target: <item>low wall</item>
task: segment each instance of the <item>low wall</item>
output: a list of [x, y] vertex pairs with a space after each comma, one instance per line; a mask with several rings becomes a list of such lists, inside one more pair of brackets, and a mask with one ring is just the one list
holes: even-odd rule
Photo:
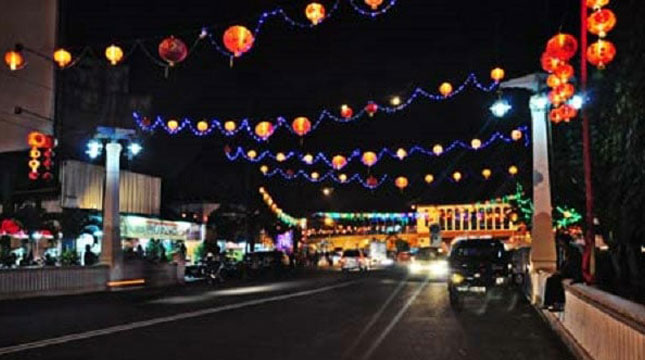
[[109, 267], [101, 265], [89, 267], [52, 267], [17, 269], [9, 269], [0, 271], [0, 299], [11, 299], [28, 297], [73, 294], [102, 291], [106, 290], [106, 286], [109, 275]]
[[579, 347], [586, 353], [584, 357], [596, 360], [636, 360], [645, 359], [645, 306], [631, 302], [622, 298], [582, 284], [571, 285], [569, 281], [564, 283], [566, 300], [564, 311], [557, 318], [566, 331]]
[[145, 285], [155, 287], [172, 286], [183, 282], [184, 270], [184, 266], [173, 263], [164, 263], [158, 264], [147, 262], [143, 260], [134, 260], [132, 261], [126, 261], [123, 276], [123, 280], [140, 279], [145, 279]]
[[[108, 283], [110, 279], [110, 268], [106, 264], [87, 267], [76, 266], [70, 267], [53, 267], [6, 269], [0, 270], [0, 300], [45, 296], [68, 295], [104, 291], [108, 290]], [[169, 263], [154, 264], [143, 261], [126, 261], [123, 276], [123, 280], [145, 279], [145, 286], [152, 287], [160, 287], [171, 286], [184, 283], [184, 264]]]

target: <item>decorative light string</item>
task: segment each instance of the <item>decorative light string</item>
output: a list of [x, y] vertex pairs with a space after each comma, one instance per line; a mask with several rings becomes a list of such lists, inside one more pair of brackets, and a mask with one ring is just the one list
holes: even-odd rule
[[[427, 148], [419, 145], [415, 145], [407, 149], [403, 148], [399, 148], [395, 150], [385, 147], [376, 153], [379, 161], [386, 157], [394, 159], [404, 160], [416, 154], [432, 157], [438, 157], [446, 154], [454, 150], [462, 149], [473, 151], [478, 151], [483, 150], [497, 143], [510, 143], [524, 139], [523, 143], [526, 148], [530, 143], [527, 126], [521, 126], [513, 131], [509, 137], [499, 132], [495, 132], [485, 142], [475, 138], [469, 143], [459, 140], [455, 140], [445, 148], [438, 144], [431, 148]], [[233, 161], [241, 159], [256, 163], [262, 162], [268, 160], [279, 162], [283, 162], [295, 158], [307, 165], [315, 165], [320, 162], [331, 168], [341, 169], [356, 159], [360, 159], [364, 152], [360, 149], [355, 149], [347, 156], [335, 154], [329, 155], [319, 151], [315, 156], [311, 154], [300, 151], [294, 150], [286, 152], [273, 152], [266, 150], [258, 154], [255, 150], [246, 150], [242, 147], [238, 147], [234, 150], [226, 149], [225, 154], [228, 160]], [[341, 157], [344, 163], [340, 166], [333, 162], [335, 157]]]
[[[357, 173], [350, 176], [343, 173], [338, 173], [332, 170], [322, 174], [315, 171], [310, 173], [301, 169], [297, 171], [288, 170], [286, 171], [280, 168], [276, 168], [266, 172], [263, 176], [271, 178], [278, 176], [285, 180], [296, 180], [301, 178], [313, 183], [321, 183], [328, 180], [340, 184], [346, 184], [357, 183], [368, 189], [373, 190], [390, 181], [402, 191], [409, 185], [409, 181], [407, 177], [399, 175], [393, 176], [386, 174], [379, 177], [372, 175], [364, 177]], [[503, 172], [500, 168], [494, 171], [489, 167], [482, 167], [481, 172], [477, 173], [467, 170], [457, 170], [448, 176], [443, 176], [438, 178], [432, 173], [422, 174], [421, 177], [426, 185], [435, 185], [444, 181], [448, 181], [455, 184], [459, 183], [469, 178], [479, 179], [483, 181], [489, 180], [494, 174], [498, 174]], [[511, 177], [515, 177], [519, 172], [518, 166], [510, 165], [505, 172]]]
[[[158, 115], [153, 123], [150, 118], [136, 112], [132, 113], [136, 123], [141, 130], [151, 132], [157, 129], [165, 130], [168, 134], [175, 135], [180, 133], [186, 129], [196, 136], [206, 136], [217, 132], [227, 137], [237, 136], [241, 132], [245, 132], [257, 142], [264, 142], [280, 128], [286, 128], [291, 134], [303, 136], [314, 131], [326, 120], [343, 123], [356, 121], [362, 118], [367, 114], [371, 116], [378, 112], [392, 114], [404, 110], [420, 97], [435, 102], [448, 100], [464, 91], [470, 84], [483, 92], [493, 92], [500, 82], [494, 81], [487, 85], [482, 84], [474, 73], [470, 73], [460, 86], [445, 95], [432, 93], [418, 86], [405, 101], [396, 106], [391, 106], [370, 101], [359, 111], [349, 116], [343, 116], [329, 109], [323, 109], [305, 133], [298, 133], [284, 116], [276, 117], [275, 124], [270, 122], [270, 128], [264, 136], [259, 136], [248, 118], [241, 120], [239, 124], [232, 120], [223, 121], [216, 118], [209, 120], [192, 120], [186, 117], [180, 120], [172, 117], [165, 119]], [[261, 117], [266, 119], [271, 117]]]
[[293, 227], [297, 226], [305, 230], [307, 226], [307, 222], [306, 218], [296, 218], [286, 213], [276, 204], [271, 196], [263, 187], [259, 187], [259, 192], [262, 196], [264, 202], [270, 209], [278, 218], [282, 222], [289, 226]]
[[[163, 40], [160, 49], [164, 41], [169, 40], [173, 43], [169, 52], [170, 58], [166, 58], [160, 53], [160, 57], [155, 56], [147, 49], [143, 39], [136, 39], [128, 50], [124, 50], [116, 44], [112, 44], [105, 49], [105, 56], [113, 66], [125, 61], [138, 48], [156, 65], [163, 67], [167, 69], [183, 61], [190, 55], [197, 44], [207, 38], [217, 52], [228, 58], [238, 57], [247, 52], [256, 44], [265, 23], [272, 18], [279, 18], [287, 24], [298, 29], [312, 29], [331, 17], [339, 8], [341, 0], [336, 0], [327, 11], [323, 5], [316, 3], [309, 3], [303, 12], [308, 21], [299, 21], [287, 14], [284, 8], [280, 7], [261, 13], [251, 31], [241, 25], [235, 25], [231, 43], [227, 44], [226, 32], [218, 39], [214, 33], [216, 26], [209, 26], [203, 27], [197, 31], [197, 35], [190, 48], [179, 38], [172, 36]], [[56, 49], [53, 53], [51, 59], [60, 69], [68, 69], [78, 64], [81, 59], [94, 54], [91, 47], [85, 46], [74, 56], [69, 50], [62, 48]], [[360, 15], [373, 19], [388, 12], [396, 4], [398, 0], [387, 0], [374, 8], [368, 8], [367, 3], [363, 6], [356, 4], [355, 0], [347, 0], [354, 11]], [[15, 49], [8, 51], [5, 55], [5, 61], [10, 70], [17, 70], [23, 68], [26, 62], [23, 56], [23, 50], [36, 53], [43, 57], [49, 57], [19, 45]], [[237, 46], [245, 46], [238, 52]], [[242, 27], [245, 32], [238, 32]], [[161, 37], [154, 37], [155, 42]], [[191, 33], [195, 33], [194, 29]]]

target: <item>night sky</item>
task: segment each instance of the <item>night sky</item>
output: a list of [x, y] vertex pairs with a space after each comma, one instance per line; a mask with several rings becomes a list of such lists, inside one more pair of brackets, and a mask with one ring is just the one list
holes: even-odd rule
[[[129, 92], [152, 97], [151, 115], [203, 118], [269, 120], [281, 115], [290, 120], [303, 114], [313, 120], [323, 107], [336, 110], [345, 102], [358, 111], [369, 100], [386, 103], [393, 94], [406, 98], [417, 85], [434, 93], [443, 80], [458, 86], [472, 71], [487, 85], [491, 68], [501, 65], [509, 78], [539, 71], [539, 56], [547, 39], [560, 29], [577, 33], [578, 1], [542, 1], [490, 0], [486, 1], [422, 0], [402, 0], [388, 13], [373, 20], [359, 15], [343, 0], [335, 16], [312, 30], [295, 29], [276, 17], [266, 23], [250, 52], [235, 61], [233, 68], [207, 41], [200, 44], [186, 61], [170, 71], [168, 77], [139, 50], [125, 62], [129, 67]], [[501, 145], [477, 153], [456, 151], [437, 161], [418, 156], [406, 162], [388, 161], [377, 164], [371, 174], [406, 175], [412, 184], [402, 192], [389, 183], [376, 190], [367, 190], [358, 185], [336, 185], [333, 197], [323, 198], [319, 186], [302, 180], [290, 182], [276, 178], [266, 181], [258, 171], [259, 164], [231, 163], [224, 157], [224, 145], [285, 151], [301, 148], [298, 138], [281, 129], [264, 145], [258, 145], [244, 134], [230, 140], [218, 135], [202, 138], [186, 135], [171, 137], [161, 132], [144, 136], [145, 153], [127, 166], [135, 170], [162, 176], [167, 200], [257, 201], [257, 186], [264, 185], [286, 211], [299, 216], [315, 211], [370, 210], [403, 210], [415, 203], [449, 203], [482, 200], [512, 192], [515, 181], [504, 173], [509, 164], [517, 164], [524, 180], [530, 179], [530, 150], [521, 144]], [[62, 1], [61, 43], [67, 46], [93, 46], [98, 54], [111, 42], [123, 43], [125, 48], [135, 39], [143, 39], [154, 55], [160, 39], [173, 34], [191, 43], [203, 25], [211, 27], [218, 40], [226, 26], [237, 24], [254, 25], [260, 13], [280, 5], [293, 17], [303, 21], [306, 1], [157, 1], [109, 0], [75, 1]], [[301, 149], [312, 152], [325, 151], [331, 155], [359, 148], [364, 150], [420, 144], [427, 147], [457, 139], [487, 138], [496, 130], [507, 134], [517, 126], [529, 124], [526, 93], [510, 91], [503, 94], [515, 107], [508, 118], [494, 119], [488, 109], [498, 95], [471, 89], [449, 101], [437, 103], [422, 100], [394, 115], [379, 114], [347, 125], [327, 122], [305, 139]], [[439, 181], [456, 169], [470, 175], [459, 184], [447, 182], [427, 187], [422, 176], [431, 171]], [[500, 173], [484, 183], [478, 174], [485, 165]], [[315, 169], [322, 173], [326, 168], [309, 168], [297, 162], [279, 164], [285, 169]], [[368, 172], [358, 161], [343, 170], [348, 174]], [[134, 127], [132, 118], [124, 118], [120, 125]], [[333, 1], [319, 1], [329, 8]]]

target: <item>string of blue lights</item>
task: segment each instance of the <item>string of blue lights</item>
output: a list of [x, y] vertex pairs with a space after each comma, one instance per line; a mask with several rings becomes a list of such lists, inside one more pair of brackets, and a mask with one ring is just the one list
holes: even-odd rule
[[[524, 139], [523, 146], [528, 147], [529, 143], [528, 126], [522, 126], [514, 130], [519, 131], [520, 136], [514, 131], [510, 136], [506, 136], [500, 132], [496, 132], [489, 137], [486, 141], [474, 143], [474, 140], [469, 144], [461, 140], [455, 140], [450, 145], [445, 148], [441, 147], [439, 151], [421, 146], [415, 145], [408, 149], [402, 148], [395, 150], [385, 147], [380, 150], [377, 154], [377, 159], [382, 159], [387, 156], [393, 159], [403, 160], [410, 156], [417, 154], [432, 157], [438, 157], [446, 154], [454, 150], [462, 149], [473, 151], [479, 151], [500, 142], [507, 144]], [[258, 153], [253, 150], [253, 155], [249, 154], [251, 150], [246, 150], [242, 147], [238, 147], [233, 151], [229, 150], [225, 151], [226, 158], [231, 161], [242, 159], [255, 163], [270, 160], [281, 162], [290, 160], [294, 158], [299, 160], [308, 165], [315, 165], [320, 162], [331, 168], [342, 168], [351, 162], [356, 159], [360, 159], [364, 152], [360, 149], [354, 149], [345, 159], [345, 164], [341, 166], [334, 166], [332, 159], [334, 155], [330, 156], [320, 151], [315, 155], [299, 151], [279, 152], [275, 153], [268, 150]]]
[[[256, 135], [248, 117], [244, 119], [238, 124], [234, 123], [234, 129], [225, 129], [223, 121], [218, 119], [193, 121], [185, 116], [181, 121], [173, 118], [165, 119], [158, 115], [153, 123], [149, 118], [134, 111], [133, 116], [137, 125], [142, 131], [151, 132], [157, 129], [165, 130], [170, 135], [178, 134], [187, 129], [195, 136], [208, 136], [217, 131], [227, 137], [232, 137], [241, 132], [245, 132], [257, 142], [266, 142], [270, 136], [262, 137]], [[448, 100], [464, 91], [470, 84], [485, 92], [492, 92], [497, 88], [498, 82], [494, 81], [487, 85], [482, 84], [474, 73], [470, 73], [461, 85], [446, 95], [431, 93], [418, 86], [407, 99], [398, 106], [390, 106], [370, 101], [366, 104], [376, 106], [376, 111], [391, 114], [404, 110], [420, 97], [435, 102]], [[326, 120], [342, 123], [346, 123], [358, 120], [369, 114], [365, 107], [350, 117], [342, 117], [328, 109], [321, 110], [316, 120], [311, 126], [309, 133], [314, 131]], [[285, 128], [292, 134], [299, 136], [285, 117], [277, 116], [271, 135], [278, 129]], [[174, 121], [173, 126], [168, 125]]]

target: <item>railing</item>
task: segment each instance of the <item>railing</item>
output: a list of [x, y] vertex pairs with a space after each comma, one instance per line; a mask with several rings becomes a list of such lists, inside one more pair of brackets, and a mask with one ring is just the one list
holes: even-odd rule
[[636, 360], [645, 359], [645, 306], [634, 303], [603, 291], [580, 284], [572, 285], [566, 281], [565, 286], [566, 303], [564, 311], [561, 315], [560, 319], [565, 328], [589, 357], [595, 360]]
[[0, 299], [19, 298], [37, 296], [43, 296], [67, 294], [76, 294], [80, 293], [102, 291], [106, 289], [106, 284], [108, 280], [109, 270], [107, 266], [100, 265], [89, 267], [52, 267], [0, 270]]

